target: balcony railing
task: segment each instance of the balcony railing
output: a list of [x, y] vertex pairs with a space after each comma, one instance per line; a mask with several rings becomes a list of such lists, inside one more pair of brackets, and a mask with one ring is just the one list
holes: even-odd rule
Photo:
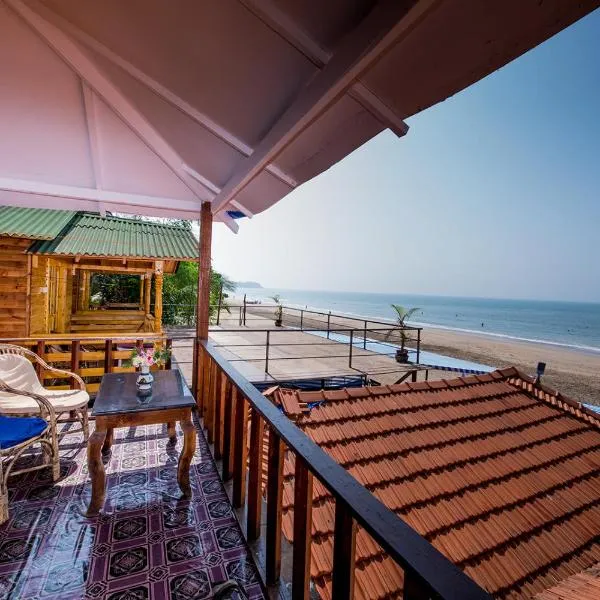
[[266, 550], [265, 577], [267, 584], [275, 584], [281, 575], [281, 527], [284, 453], [286, 449], [295, 454], [295, 478], [292, 595], [294, 599], [306, 599], [309, 592], [312, 512], [312, 484], [314, 476], [330, 491], [336, 502], [335, 514], [332, 589], [333, 599], [352, 598], [354, 576], [356, 527], [360, 525], [404, 571], [404, 600], [426, 600], [436, 598], [447, 600], [489, 599], [489, 595], [415, 531], [383, 504], [298, 428], [217, 352], [210, 341], [197, 342], [197, 355], [199, 362], [198, 405], [210, 443], [214, 444], [215, 459], [222, 460], [222, 476], [225, 481], [233, 479], [232, 504], [237, 508], [246, 507], [246, 529], [248, 540], [253, 542], [260, 535], [263, 489], [263, 429], [268, 428], [268, 448], [266, 494]]

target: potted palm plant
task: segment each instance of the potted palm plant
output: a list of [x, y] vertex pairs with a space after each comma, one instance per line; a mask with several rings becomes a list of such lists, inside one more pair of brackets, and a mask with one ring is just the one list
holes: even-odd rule
[[400, 305], [394, 304], [390, 304], [396, 314], [396, 319], [395, 328], [389, 331], [386, 336], [386, 339], [389, 339], [393, 333], [397, 331], [400, 337], [400, 346], [396, 351], [395, 360], [400, 363], [407, 363], [409, 358], [409, 352], [405, 345], [410, 339], [409, 335], [406, 330], [406, 322], [414, 313], [420, 309], [416, 307], [408, 309]]
[[282, 325], [283, 311], [283, 307], [281, 303], [281, 297], [278, 293], [274, 295], [269, 298], [272, 299], [276, 305], [276, 309], [274, 313], [274, 322], [276, 327], [281, 327]]

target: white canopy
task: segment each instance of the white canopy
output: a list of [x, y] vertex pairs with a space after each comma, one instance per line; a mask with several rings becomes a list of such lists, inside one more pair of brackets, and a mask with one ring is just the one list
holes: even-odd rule
[[403, 120], [475, 82], [597, 7], [599, 0], [418, 0], [79, 0], [0, 0], [0, 204], [118, 212], [197, 219], [202, 201], [211, 201], [215, 218], [235, 226], [231, 217], [261, 212], [389, 126], [399, 137], [408, 131]]

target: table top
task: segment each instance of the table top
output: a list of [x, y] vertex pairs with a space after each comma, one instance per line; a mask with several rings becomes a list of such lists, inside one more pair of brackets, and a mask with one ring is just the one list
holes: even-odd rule
[[138, 373], [110, 373], [103, 376], [93, 407], [92, 416], [98, 416], [135, 413], [158, 410], [194, 407], [195, 401], [179, 370], [161, 370], [153, 372], [154, 380], [151, 396], [143, 397], [138, 396], [136, 384]]

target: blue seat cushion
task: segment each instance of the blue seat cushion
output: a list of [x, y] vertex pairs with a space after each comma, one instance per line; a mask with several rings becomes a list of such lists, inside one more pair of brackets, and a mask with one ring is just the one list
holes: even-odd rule
[[5, 449], [10, 448], [39, 435], [45, 430], [48, 424], [45, 420], [39, 417], [16, 417], [0, 415], [0, 449]]

